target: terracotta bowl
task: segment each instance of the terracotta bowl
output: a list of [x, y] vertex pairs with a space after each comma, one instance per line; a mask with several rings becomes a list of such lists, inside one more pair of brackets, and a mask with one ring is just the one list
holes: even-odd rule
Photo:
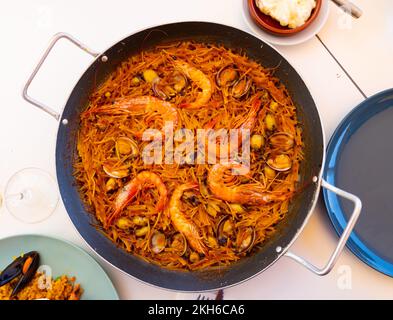
[[316, 0], [316, 5], [314, 9], [313, 9], [309, 18], [304, 24], [296, 28], [291, 29], [291, 28], [285, 26], [281, 26], [279, 22], [270, 16], [263, 13], [260, 10], [257, 6], [255, 0], [248, 0], [248, 5], [251, 17], [255, 21], [258, 26], [267, 31], [273, 34], [281, 36], [288, 36], [293, 35], [305, 29], [315, 20], [319, 13], [321, 6], [322, 0]]

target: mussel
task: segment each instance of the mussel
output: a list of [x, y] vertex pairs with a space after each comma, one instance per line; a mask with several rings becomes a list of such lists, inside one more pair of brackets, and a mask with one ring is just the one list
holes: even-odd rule
[[249, 77], [245, 76], [235, 82], [231, 90], [231, 93], [234, 98], [239, 99], [241, 98], [247, 94], [251, 87], [251, 80]]
[[233, 65], [228, 65], [223, 67], [217, 72], [216, 77], [216, 82], [219, 87], [229, 87], [235, 84], [239, 78], [239, 74], [238, 72]]
[[268, 159], [267, 162], [266, 162], [269, 167], [277, 171], [285, 171], [289, 170], [292, 166], [292, 162], [288, 155], [284, 154], [280, 154], [280, 155], [273, 156]]
[[37, 251], [31, 251], [17, 258], [0, 273], [0, 287], [19, 277], [19, 279], [16, 284], [12, 291], [11, 296], [12, 297], [19, 293], [34, 277], [39, 266], [39, 255]]
[[241, 252], [245, 252], [252, 248], [253, 245], [255, 240], [255, 232], [254, 228], [250, 227], [245, 227], [247, 228], [239, 228], [238, 233], [237, 231], [236, 244], [237, 249], [241, 254]]
[[284, 132], [279, 132], [272, 134], [269, 138], [269, 144], [274, 148], [282, 151], [286, 151], [290, 149], [294, 146], [294, 138], [292, 134]]
[[156, 254], [160, 253], [161, 252], [165, 249], [166, 243], [167, 241], [165, 236], [162, 232], [156, 231], [151, 235], [149, 243], [151, 251]]

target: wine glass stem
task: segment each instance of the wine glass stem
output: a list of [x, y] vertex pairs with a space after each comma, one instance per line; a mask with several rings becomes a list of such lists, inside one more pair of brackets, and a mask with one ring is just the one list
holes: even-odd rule
[[13, 198], [17, 200], [21, 200], [25, 197], [24, 196], [23, 192], [19, 192], [21, 193], [10, 194], [6, 195], [6, 198], [9, 199], [13, 199]]

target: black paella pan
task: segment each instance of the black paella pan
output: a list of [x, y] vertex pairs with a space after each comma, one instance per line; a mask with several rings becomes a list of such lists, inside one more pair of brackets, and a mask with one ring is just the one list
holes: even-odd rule
[[[318, 275], [325, 275], [332, 269], [346, 242], [360, 213], [361, 203], [358, 198], [327, 183], [321, 177], [325, 154], [324, 136], [318, 111], [310, 93], [300, 76], [288, 62], [273, 48], [256, 37], [235, 28], [219, 24], [203, 22], [183, 22], [158, 26], [135, 33], [116, 43], [104, 52], [96, 53], [69, 35], [61, 33], [55, 35], [46, 51], [30, 77], [23, 91], [23, 96], [27, 101], [53, 116], [59, 123], [56, 148], [56, 162], [57, 180], [64, 205], [75, 227], [91, 248], [99, 255], [115, 267], [142, 281], [161, 288], [183, 291], [204, 291], [222, 288], [238, 284], [262, 272], [283, 256], [290, 257]], [[190, 272], [169, 270], [147, 262], [120, 249], [93, 226], [98, 222], [87, 210], [80, 196], [73, 174], [73, 161], [76, 156], [76, 136], [79, 124], [79, 115], [87, 106], [89, 96], [104, 79], [115, 70], [120, 63], [132, 55], [160, 44], [183, 40], [191, 40], [209, 43], [220, 44], [237, 51], [246, 52], [249, 57], [257, 61], [265, 67], [277, 67], [275, 74], [287, 88], [297, 108], [298, 118], [303, 128], [305, 159], [300, 166], [301, 183], [306, 186], [291, 202], [288, 217], [278, 225], [278, 231], [252, 255], [241, 259], [228, 267], [210, 270]], [[305, 225], [315, 206], [321, 185], [354, 203], [354, 210], [334, 252], [325, 266], [319, 268], [288, 250]], [[72, 91], [61, 114], [46, 106], [28, 95], [28, 87], [52, 48], [59, 39], [67, 39], [94, 57], [94, 61], [82, 75]]]

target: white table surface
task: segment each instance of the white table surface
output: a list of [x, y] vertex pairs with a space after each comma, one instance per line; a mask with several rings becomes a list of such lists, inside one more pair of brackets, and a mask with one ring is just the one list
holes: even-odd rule
[[[3, 2], [0, 14], [0, 35], [1, 39], [0, 64], [0, 138], [0, 191], [4, 188], [7, 181], [15, 171], [31, 166], [45, 169], [55, 177], [55, 140], [58, 123], [47, 115], [32, 107], [21, 98], [21, 89], [27, 77], [54, 33], [64, 31], [73, 35], [97, 51], [102, 51], [123, 37], [139, 29], [153, 25], [176, 21], [195, 20], [211, 21], [231, 25], [249, 32], [241, 14], [241, 0], [209, 0], [187, 1], [182, 0], [150, 1], [115, 0], [111, 1], [85, 0], [18, 0]], [[245, 283], [225, 290], [225, 299], [318, 299], [383, 298], [388, 299], [393, 297], [393, 279], [379, 273], [364, 264], [345, 249], [333, 271], [325, 277], [318, 277], [284, 257], [263, 273]], [[369, 95], [393, 86], [393, 0], [355, 0], [364, 11], [363, 17], [357, 21], [347, 20], [340, 10], [331, 4], [329, 19], [319, 36], [365, 93]], [[320, 112], [327, 140], [344, 116], [364, 98], [330, 55], [318, 39], [314, 38], [299, 46], [278, 48], [303, 77], [313, 96]], [[151, 287], [123, 274], [92, 253], [72, 225], [61, 202], [54, 214], [46, 221], [31, 226], [16, 221], [4, 207], [0, 209], [0, 238], [17, 234], [34, 233], [51, 235], [68, 239], [81, 246], [94, 255], [111, 277], [122, 299], [173, 299], [177, 297], [176, 293]], [[31, 88], [31, 95], [60, 111], [76, 81], [92, 59], [68, 43], [62, 41], [53, 52]], [[317, 207], [305, 230], [291, 249], [318, 264], [324, 263], [336, 244], [337, 237], [327, 216], [323, 204], [320, 200]], [[343, 290], [337, 284], [340, 277], [341, 266], [349, 266], [352, 274], [352, 288]]]

